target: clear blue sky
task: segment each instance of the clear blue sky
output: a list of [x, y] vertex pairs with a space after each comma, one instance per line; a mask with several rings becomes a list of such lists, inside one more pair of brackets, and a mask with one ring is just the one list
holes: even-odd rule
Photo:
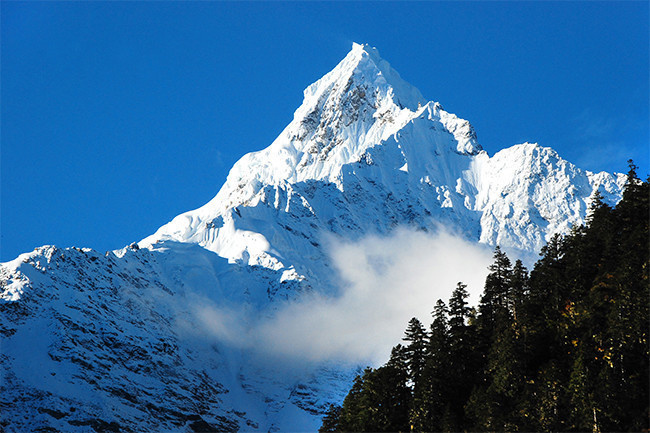
[[649, 172], [649, 19], [648, 2], [378, 2], [271, 3], [207, 2], [1, 2], [1, 262], [43, 244], [86, 246], [102, 251], [118, 248], [149, 235], [177, 214], [201, 206], [216, 194], [233, 163], [245, 153], [267, 147], [289, 121], [302, 99], [302, 90], [336, 65], [357, 41], [377, 46], [381, 55], [425, 96], [472, 123], [484, 148], [492, 155], [501, 148], [529, 140], [553, 147], [565, 158], [589, 170], [627, 171], [626, 160], [634, 157], [644, 178]]

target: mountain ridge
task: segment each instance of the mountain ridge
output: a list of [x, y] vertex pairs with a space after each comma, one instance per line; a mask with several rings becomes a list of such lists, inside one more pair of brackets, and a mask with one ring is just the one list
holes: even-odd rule
[[[591, 195], [598, 189], [612, 204], [618, 200], [625, 177], [621, 173], [614, 178], [607, 174], [584, 172], [561, 158], [553, 150], [527, 143], [499, 152], [492, 159], [483, 151], [469, 122], [444, 111], [439, 103], [424, 100], [416, 89], [404, 82], [376, 50], [364, 45], [354, 44], [353, 49], [333, 70], [305, 90], [305, 99], [294, 115], [294, 119], [266, 149], [247, 154], [234, 165], [224, 185], [213, 199], [197, 210], [184, 213], [139, 243], [146, 248], [162, 238], [195, 242], [232, 260], [241, 260], [247, 254], [248, 263], [279, 268], [286, 266], [277, 257], [277, 250], [264, 232], [252, 230], [256, 235], [238, 233], [244, 238], [237, 247], [231, 242], [238, 234], [232, 210], [243, 206], [251, 208], [268, 198], [269, 188], [285, 190], [287, 204], [295, 196], [312, 216], [314, 207], [295, 187], [314, 180], [334, 186], [341, 192], [360, 185], [353, 178], [362, 169], [346, 174], [355, 164], [383, 166], [381, 179], [375, 179], [370, 172], [365, 178], [372, 183], [392, 183], [406, 172], [410, 185], [409, 191], [393, 191], [412, 203], [428, 201], [418, 195], [418, 182], [426, 188], [433, 187], [429, 194], [439, 198], [433, 203], [426, 203], [422, 216], [433, 216], [441, 208], [453, 207], [464, 219], [461, 230], [487, 244], [515, 247], [531, 252], [539, 249], [549, 237], [584, 219]], [[506, 169], [508, 165], [519, 166], [518, 175], [550, 179], [556, 174], [561, 177], [560, 188], [575, 180], [580, 187], [575, 197], [567, 196], [555, 201], [560, 208], [563, 200], [574, 201], [569, 208], [538, 210], [539, 203], [531, 207], [524, 196], [517, 206], [537, 217], [536, 227], [549, 227], [524, 233], [519, 226], [507, 232], [508, 224], [503, 219], [509, 214], [497, 204], [501, 191], [493, 193], [495, 181], [503, 189], [516, 189], [516, 178]], [[537, 173], [526, 173], [526, 165], [536, 166]], [[524, 215], [518, 225], [526, 225], [531, 216]], [[274, 207], [278, 209], [280, 200], [276, 192]], [[345, 112], [355, 120], [348, 125]], [[372, 191], [365, 185], [363, 189], [372, 198]], [[319, 230], [328, 229], [322, 224], [317, 224]], [[473, 212], [485, 213], [479, 219]], [[499, 182], [499, 177], [505, 178], [507, 183]], [[345, 179], [350, 179], [351, 185], [345, 185]], [[506, 163], [499, 163], [508, 155]], [[376, 197], [381, 203], [386, 198]], [[501, 173], [494, 173], [497, 166]]]
[[[46, 426], [66, 431], [125, 429], [144, 431], [209, 427], [226, 430], [313, 430], [329, 403], [343, 397], [355, 370], [338, 366], [316, 367], [287, 379], [246, 360], [250, 349], [236, 340], [252, 323], [236, 328], [227, 319], [244, 311], [248, 317], [268, 317], [304, 292], [335, 296], [341, 283], [324, 244], [328, 235], [355, 242], [369, 235], [386, 236], [403, 226], [430, 233], [444, 226], [471, 241], [513, 248], [534, 255], [549, 237], [584, 222], [591, 198], [597, 189], [611, 205], [618, 202], [626, 176], [582, 171], [550, 149], [530, 142], [507, 148], [490, 157], [481, 147], [470, 123], [444, 111], [439, 103], [427, 101], [367, 45], [355, 44], [349, 54], [329, 73], [306, 89], [303, 103], [296, 111], [293, 119], [268, 148], [245, 155], [234, 166], [217, 195], [203, 207], [179, 215], [150, 236], [130, 246], [103, 254], [88, 249], [43, 247], [0, 265], [0, 331], [3, 343], [2, 361], [8, 372], [2, 385], [2, 426], [30, 430]], [[203, 309], [223, 313], [201, 319]]]

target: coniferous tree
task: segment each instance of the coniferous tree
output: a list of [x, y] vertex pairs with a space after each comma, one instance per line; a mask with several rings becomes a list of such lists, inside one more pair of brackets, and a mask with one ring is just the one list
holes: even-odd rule
[[433, 312], [432, 310], [433, 321], [430, 328], [429, 340], [427, 346], [427, 354], [429, 358], [433, 358], [442, 362], [448, 358], [449, 332], [449, 311], [444, 301], [439, 299], [436, 303]]
[[365, 381], [364, 392], [367, 406], [375, 410], [370, 411], [372, 418], [369, 424], [363, 427], [363, 431], [389, 432], [405, 432], [410, 430], [409, 421], [409, 411], [411, 407], [411, 390], [406, 386], [403, 373], [392, 367], [384, 366], [370, 372]]
[[390, 357], [387, 365], [395, 368], [401, 372], [405, 378], [405, 384], [408, 380], [408, 353], [406, 347], [399, 344], [392, 348]]
[[426, 349], [426, 343], [427, 337], [425, 329], [421, 322], [415, 317], [410, 320], [403, 339], [404, 341], [408, 342], [406, 349], [409, 376], [413, 383], [414, 388], [417, 388], [424, 369], [425, 361], [424, 357]]
[[411, 390], [409, 387], [411, 380], [409, 377], [409, 353], [407, 348], [399, 344], [392, 349], [390, 358], [386, 366], [388, 368], [387, 373], [391, 374], [390, 385], [394, 390], [395, 397], [392, 401], [393, 427], [398, 427], [405, 432], [409, 422], [409, 411], [413, 405], [413, 399]]
[[499, 326], [503, 326], [509, 313], [512, 271], [511, 262], [505, 253], [497, 246], [494, 253], [494, 262], [489, 268], [490, 272], [486, 278], [484, 291], [479, 306], [478, 326], [482, 336], [488, 344], [491, 340], [493, 331]]
[[331, 422], [337, 418], [335, 414], [328, 413], [328, 431], [371, 432], [386, 432], [409, 431], [409, 410], [411, 406], [411, 392], [406, 383], [407, 381], [406, 372], [398, 367], [400, 360], [392, 360], [396, 361], [377, 369], [366, 368], [361, 376], [355, 378], [352, 388], [346, 397], [338, 414], [338, 424]]
[[514, 321], [517, 334], [519, 334], [521, 326], [520, 320], [523, 320], [522, 315], [523, 315], [522, 306], [524, 303], [527, 295], [528, 285], [528, 272], [522, 261], [517, 259], [511, 273], [510, 280], [508, 307], [510, 309]]
[[470, 294], [466, 291], [467, 286], [459, 281], [449, 301], [449, 326], [450, 338], [458, 342], [468, 338], [467, 333], [467, 322], [470, 316], [471, 309], [469, 306], [467, 299]]
[[433, 319], [430, 330], [426, 351], [426, 362], [419, 393], [414, 395], [413, 405], [415, 410], [412, 411], [411, 423], [413, 431], [442, 431], [443, 419], [447, 411], [447, 395], [449, 387], [453, 385], [447, 380], [450, 367], [449, 350], [449, 329], [448, 308], [442, 300], [438, 300], [432, 313]]
[[320, 433], [333, 432], [337, 432], [341, 431], [340, 421], [341, 410], [341, 406], [330, 404], [329, 408], [326, 414], [323, 419], [322, 424], [318, 431]]
[[473, 327], [469, 325], [471, 309], [467, 301], [469, 295], [466, 284], [459, 282], [453, 292], [449, 302], [449, 369], [448, 378], [449, 382], [455, 384], [447, 390], [448, 412], [442, 429], [449, 431], [462, 430], [465, 426], [464, 406], [471, 392], [475, 380], [480, 358], [475, 351], [475, 341], [473, 333]]
[[565, 295], [568, 291], [566, 288], [565, 263], [562, 259], [564, 255], [564, 247], [565, 241], [558, 235], [554, 235], [541, 250], [541, 257], [536, 263], [530, 275], [529, 282], [529, 296], [524, 309], [527, 316], [528, 327], [527, 340], [531, 351], [528, 356], [533, 371], [540, 371], [545, 363], [553, 359], [561, 358], [562, 354], [561, 336], [563, 327], [562, 322], [562, 308], [565, 304]]
[[[519, 260], [512, 266], [505, 255], [497, 248], [477, 314], [468, 306], [466, 287], [460, 282], [452, 294], [448, 309], [441, 300], [435, 306], [429, 334], [423, 349], [419, 349], [424, 327], [418, 321], [411, 321], [407, 334], [408, 347], [396, 346], [387, 365], [376, 370], [369, 369], [356, 381], [341, 409], [339, 431], [394, 431], [485, 430], [531, 431], [639, 431], [648, 429], [650, 365], [649, 333], [650, 327], [650, 236], [648, 232], [650, 184], [638, 179], [632, 162], [623, 199], [615, 208], [610, 208], [597, 193], [593, 200], [587, 225], [574, 228], [567, 237], [551, 237], [530, 275]], [[416, 361], [420, 355], [425, 363]]]
[[363, 392], [364, 390], [364, 378], [370, 369], [365, 369], [363, 376], [357, 375], [354, 380], [351, 388], [344, 400], [339, 415], [339, 430], [344, 432], [365, 431], [366, 426], [370, 424], [368, 420], [369, 416], [368, 410], [369, 408], [365, 405]]

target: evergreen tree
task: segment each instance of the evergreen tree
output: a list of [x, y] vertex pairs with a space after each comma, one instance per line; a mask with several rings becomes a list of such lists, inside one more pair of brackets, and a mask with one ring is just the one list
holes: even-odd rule
[[570, 400], [570, 411], [568, 424], [571, 430], [584, 431], [592, 430], [592, 414], [595, 409], [595, 405], [590, 390], [588, 374], [583, 354], [579, 353], [575, 358], [569, 379], [568, 389], [568, 393]]
[[333, 432], [337, 432], [342, 431], [341, 429], [340, 422], [341, 406], [330, 404], [329, 408], [326, 414], [323, 419], [322, 424], [318, 431], [320, 433]]
[[410, 320], [404, 336], [403, 340], [409, 343], [406, 348], [408, 371], [408, 373], [415, 389], [418, 385], [424, 369], [425, 361], [424, 354], [425, 356], [427, 336], [425, 329], [421, 322], [415, 317]]
[[522, 306], [526, 298], [528, 289], [528, 271], [520, 260], [516, 260], [515, 265], [512, 270], [510, 280], [508, 307], [510, 309], [515, 325], [517, 334], [519, 334], [521, 326], [520, 320], [523, 320], [522, 315], [523, 315]]
[[524, 385], [525, 375], [523, 364], [523, 353], [520, 339], [515, 334], [514, 323], [509, 326], [504, 326], [495, 332], [493, 343], [489, 350], [487, 364], [487, 388], [485, 394], [487, 398], [488, 415], [481, 426], [489, 430], [508, 431], [516, 430], [522, 422], [518, 398]]
[[392, 410], [394, 425], [400, 427], [404, 432], [410, 421], [409, 418], [409, 411], [413, 406], [413, 399], [411, 389], [408, 387], [411, 382], [409, 375], [409, 352], [407, 348], [399, 344], [392, 349], [390, 358], [386, 366], [389, 370], [386, 371], [392, 375], [390, 383], [394, 388], [394, 393], [396, 397], [392, 402]]
[[[512, 270], [511, 263], [506, 254], [497, 246], [494, 253], [494, 262], [489, 268], [490, 272], [486, 278], [484, 291], [480, 301], [479, 308], [478, 326], [483, 338], [489, 343], [492, 338], [492, 331], [499, 325], [503, 325], [508, 318], [510, 303]], [[499, 321], [503, 322], [498, 324]]]
[[414, 395], [413, 405], [414, 409], [411, 414], [411, 426], [414, 431], [441, 431], [443, 427], [442, 421], [448, 411], [447, 406], [447, 395], [449, 387], [454, 385], [449, 383], [448, 377], [450, 369], [448, 309], [443, 300], [438, 300], [432, 313], [433, 319], [430, 330], [426, 353], [426, 361], [420, 387]]
[[387, 365], [395, 368], [401, 372], [403, 372], [403, 376], [405, 377], [405, 384], [408, 379], [408, 353], [406, 348], [400, 344], [399, 344], [392, 348], [390, 358]]
[[545, 363], [553, 359], [562, 358], [563, 350], [562, 335], [564, 327], [562, 317], [563, 308], [567, 305], [567, 284], [565, 274], [566, 263], [563, 261], [565, 241], [558, 235], [554, 235], [541, 250], [541, 257], [536, 263], [529, 279], [529, 294], [527, 302], [523, 307], [526, 315], [527, 329], [526, 337], [530, 351], [528, 357], [533, 371], [539, 371]]
[[370, 408], [365, 405], [363, 392], [364, 390], [364, 379], [371, 369], [367, 368], [364, 372], [363, 376], [357, 375], [354, 380], [351, 388], [344, 400], [339, 415], [339, 423], [340, 431], [346, 432], [365, 431], [366, 426], [370, 425], [369, 419], [370, 415], [368, 411]]
[[447, 361], [449, 356], [449, 326], [448, 309], [444, 301], [438, 300], [432, 313], [433, 321], [430, 327], [430, 331], [427, 346], [427, 358], [429, 359], [436, 360], [436, 362], [443, 363]]
[[[637, 179], [635, 166], [631, 163], [623, 199], [614, 209], [607, 206], [597, 194], [593, 200], [587, 225], [575, 228], [564, 238], [555, 235], [542, 249], [541, 256], [530, 275], [519, 260], [513, 265], [497, 248], [477, 314], [468, 306], [466, 286], [459, 282], [447, 306], [441, 300], [436, 304], [428, 338], [420, 321], [412, 320], [406, 333], [407, 347], [396, 346], [387, 365], [376, 370], [369, 369], [356, 380], [340, 411], [339, 426], [341, 431], [437, 431], [482, 430], [535, 431], [641, 431], [649, 428], [650, 316], [650, 235], [648, 229], [650, 210], [650, 184]], [[336, 407], [328, 415], [328, 420], [336, 420]], [[323, 431], [331, 431], [336, 422], [328, 422]]]
[[462, 430], [465, 426], [465, 406], [476, 380], [476, 375], [479, 368], [481, 355], [475, 350], [476, 342], [473, 328], [469, 323], [471, 310], [467, 301], [469, 294], [466, 289], [466, 285], [459, 281], [449, 301], [449, 363], [448, 380], [450, 384], [447, 394], [448, 408], [443, 429], [449, 431]]
[[384, 366], [377, 369], [366, 368], [362, 376], [357, 376], [351, 389], [344, 401], [340, 412], [338, 426], [334, 426], [335, 430], [354, 432], [395, 432], [400, 431], [404, 432], [410, 430], [409, 422], [410, 392], [405, 383], [406, 379], [401, 371], [392, 366]]
[[466, 289], [466, 285], [460, 282], [459, 281], [449, 301], [449, 327], [450, 337], [454, 340], [458, 341], [467, 338], [466, 331], [467, 321], [469, 317], [471, 309], [467, 301], [469, 294]]

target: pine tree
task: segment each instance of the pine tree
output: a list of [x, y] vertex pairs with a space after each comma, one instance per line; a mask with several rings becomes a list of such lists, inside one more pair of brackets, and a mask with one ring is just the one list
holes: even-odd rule
[[400, 427], [404, 432], [409, 423], [409, 412], [413, 405], [413, 399], [411, 390], [408, 385], [412, 382], [409, 378], [409, 356], [408, 349], [400, 344], [399, 344], [392, 349], [390, 358], [386, 365], [387, 371], [392, 375], [390, 383], [395, 397], [392, 403], [392, 410], [393, 424]]
[[392, 366], [384, 366], [377, 369], [366, 368], [362, 376], [357, 376], [351, 389], [344, 401], [339, 416], [339, 422], [338, 427], [340, 431], [363, 432], [393, 432], [410, 430], [408, 415], [411, 403], [410, 392], [402, 372]]
[[450, 337], [455, 340], [465, 338], [467, 321], [471, 310], [467, 301], [469, 294], [466, 290], [467, 286], [459, 281], [449, 301], [449, 321]]
[[405, 351], [407, 362], [409, 383], [411, 386], [412, 403], [409, 412], [409, 426], [422, 424], [423, 411], [422, 408], [426, 392], [425, 378], [424, 378], [426, 363], [427, 343], [428, 337], [425, 329], [421, 322], [416, 318], [412, 318], [409, 323], [404, 335], [403, 340], [408, 342]]
[[476, 374], [479, 368], [481, 355], [476, 350], [476, 340], [474, 336], [474, 328], [469, 323], [471, 311], [467, 301], [469, 295], [464, 284], [459, 281], [449, 301], [449, 363], [448, 382], [453, 385], [448, 388], [448, 411], [442, 429], [449, 431], [462, 430], [465, 426], [465, 406], [476, 380]]
[[425, 361], [425, 356], [427, 335], [424, 327], [420, 321], [415, 317], [410, 320], [404, 336], [403, 340], [409, 343], [406, 347], [407, 360], [409, 376], [413, 384], [414, 389], [418, 385], [424, 369]]
[[322, 424], [318, 431], [320, 433], [333, 432], [337, 432], [342, 431], [340, 424], [341, 406], [330, 404], [327, 412], [323, 419]]
[[494, 333], [494, 340], [489, 350], [487, 361], [487, 384], [486, 394], [489, 417], [483, 427], [490, 430], [507, 431], [514, 431], [522, 422], [519, 407], [519, 396], [524, 385], [525, 377], [523, 363], [523, 352], [520, 339], [516, 335], [513, 324], [505, 325]]
[[512, 271], [511, 262], [504, 252], [497, 246], [494, 253], [494, 262], [489, 268], [490, 272], [486, 278], [484, 291], [479, 306], [479, 327], [483, 337], [489, 342], [492, 338], [492, 332], [497, 325], [497, 320], [506, 321], [509, 314]]
[[569, 379], [568, 388], [568, 395], [570, 399], [570, 411], [568, 424], [571, 430], [578, 431], [587, 431], [592, 430], [592, 414], [595, 409], [595, 405], [590, 390], [588, 373], [583, 353], [578, 353], [574, 360]]
[[520, 320], [523, 320], [522, 315], [523, 315], [522, 306], [527, 295], [528, 287], [528, 271], [520, 260], [516, 260], [515, 265], [512, 270], [510, 280], [508, 306], [512, 314], [515, 325], [515, 329], [518, 335], [520, 333], [521, 325]]
[[389, 360], [386, 365], [393, 367], [404, 373], [405, 378], [406, 376], [405, 383], [407, 382], [408, 376], [408, 354], [406, 348], [400, 344], [398, 344], [392, 348], [391, 353]]
[[368, 423], [369, 414], [365, 405], [363, 393], [364, 389], [364, 378], [370, 369], [367, 368], [364, 372], [363, 376], [357, 375], [354, 380], [351, 388], [344, 400], [339, 415], [339, 423], [340, 431], [346, 431], [350, 432], [359, 431], [366, 431], [365, 428]]
[[433, 321], [430, 327], [429, 339], [427, 346], [427, 358], [437, 360], [437, 362], [442, 362], [448, 358], [449, 344], [449, 311], [444, 301], [438, 300], [432, 313]]
[[527, 317], [527, 340], [531, 351], [528, 358], [534, 371], [538, 371], [549, 360], [562, 358], [564, 352], [563, 347], [563, 336], [564, 329], [562, 313], [568, 304], [568, 294], [566, 272], [566, 263], [563, 259], [565, 252], [565, 242], [560, 235], [554, 235], [541, 250], [541, 257], [536, 263], [529, 279], [529, 293], [528, 300], [523, 308]]
[[447, 306], [442, 300], [438, 300], [432, 313], [433, 317], [425, 354], [426, 362], [420, 386], [414, 396], [413, 406], [414, 410], [411, 413], [411, 426], [414, 431], [442, 431], [442, 420], [447, 410], [447, 396], [448, 390], [451, 385], [448, 380], [450, 365], [449, 353], [448, 314]]
[[515, 319], [521, 320], [523, 315], [522, 307], [527, 291], [527, 272], [521, 261], [517, 261], [513, 270], [509, 258], [497, 247], [494, 254], [494, 262], [489, 268], [490, 272], [487, 276], [483, 295], [481, 299], [477, 321], [479, 340], [477, 350], [482, 356], [480, 379], [476, 384], [468, 405], [468, 411], [471, 416], [473, 428], [492, 430], [514, 430], [521, 422], [518, 396], [523, 386], [525, 374], [521, 326]]

